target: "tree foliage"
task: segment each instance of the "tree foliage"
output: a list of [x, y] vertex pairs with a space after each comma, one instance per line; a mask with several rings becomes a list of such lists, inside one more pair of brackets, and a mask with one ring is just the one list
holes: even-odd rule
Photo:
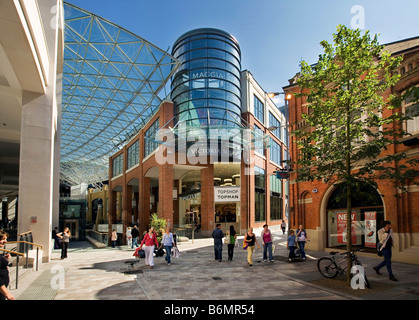
[[310, 65], [304, 61], [301, 62], [301, 71], [297, 83], [301, 90], [299, 97], [305, 97], [308, 111], [302, 115], [305, 125], [294, 131], [300, 153], [296, 161], [298, 165], [298, 181], [308, 181], [321, 180], [330, 183], [342, 183], [347, 185], [347, 227], [348, 251], [352, 250], [351, 239], [351, 194], [362, 182], [376, 186], [376, 179], [392, 179], [401, 188], [406, 180], [413, 181], [419, 173], [415, 168], [417, 161], [413, 159], [408, 159], [405, 153], [393, 153], [389, 148], [397, 143], [398, 139], [406, 135], [401, 124], [407, 118], [397, 107], [396, 101], [399, 97], [388, 93], [390, 87], [396, 85], [400, 76], [396, 71], [403, 57], [391, 57], [378, 42], [378, 36], [371, 37], [368, 30], [363, 35], [359, 29], [355, 30], [339, 25], [333, 37], [333, 43], [321, 42], [324, 51], [315, 65]]

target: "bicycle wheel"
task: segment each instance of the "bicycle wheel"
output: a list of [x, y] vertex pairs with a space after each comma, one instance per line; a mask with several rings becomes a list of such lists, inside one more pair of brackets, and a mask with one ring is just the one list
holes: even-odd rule
[[323, 257], [318, 260], [317, 266], [319, 271], [324, 277], [329, 278], [333, 278], [337, 276], [338, 274], [338, 267], [334, 261], [330, 258], [326, 257]]

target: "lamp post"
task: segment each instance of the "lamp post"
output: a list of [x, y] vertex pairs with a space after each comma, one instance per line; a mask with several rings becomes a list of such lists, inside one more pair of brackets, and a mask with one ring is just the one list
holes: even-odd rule
[[268, 97], [271, 98], [283, 94], [285, 97], [285, 111], [286, 119], [285, 123], [286, 133], [287, 156], [286, 162], [287, 164], [286, 166], [287, 178], [288, 196], [286, 210], [286, 216], [289, 222], [290, 216], [290, 179], [289, 175], [290, 171], [290, 157], [289, 150], [290, 152], [289, 130], [289, 102], [292, 98], [292, 94], [287, 94], [284, 92], [271, 92], [273, 93], [268, 93]]

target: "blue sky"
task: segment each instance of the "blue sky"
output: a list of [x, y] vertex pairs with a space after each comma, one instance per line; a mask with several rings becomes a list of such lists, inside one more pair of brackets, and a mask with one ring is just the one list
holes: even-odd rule
[[413, 37], [419, 36], [419, 0], [250, 0], [67, 0], [71, 3], [92, 12], [125, 28], [165, 50], [170, 49], [177, 38], [184, 33], [195, 28], [212, 27], [224, 30], [232, 34], [239, 42], [242, 52], [242, 68], [250, 71], [258, 82], [267, 92], [280, 91], [299, 70], [299, 64], [302, 59], [310, 63], [316, 63], [322, 50], [319, 44], [322, 40], [330, 41], [339, 24], [350, 26], [355, 19], [360, 16], [360, 10], [351, 14], [351, 9], [358, 4], [364, 11], [365, 30], [370, 30], [372, 35], [379, 34], [379, 42], [383, 44]]

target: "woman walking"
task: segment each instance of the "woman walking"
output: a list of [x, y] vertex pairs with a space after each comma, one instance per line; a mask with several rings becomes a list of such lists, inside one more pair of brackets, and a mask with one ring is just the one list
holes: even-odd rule
[[307, 238], [307, 234], [305, 230], [302, 225], [299, 225], [299, 228], [296, 233], [296, 239], [298, 243], [299, 249], [303, 260], [307, 259], [306, 258], [305, 251], [304, 249]]
[[264, 246], [263, 253], [263, 261], [266, 262], [268, 258], [268, 251], [269, 253], [269, 261], [272, 262], [273, 262], [272, 246], [273, 242], [273, 237], [271, 232], [267, 224], [265, 224], [261, 233], [262, 242], [263, 248]]
[[253, 228], [251, 226], [248, 230], [248, 231], [245, 236], [244, 241], [245, 242], [248, 244], [247, 249], [247, 259], [249, 266], [252, 266], [253, 264], [253, 253], [255, 246], [256, 243], [259, 250], [260, 248], [255, 235], [253, 232]]
[[228, 249], [228, 260], [231, 261], [232, 261], [234, 252], [234, 249], [237, 237], [237, 234], [235, 230], [233, 224], [232, 226], [231, 224], [229, 233], [227, 235], [229, 241], [227, 245]]
[[[14, 296], [9, 292], [7, 288], [9, 285], [10, 278], [9, 277], [9, 272], [8, 268], [10, 256], [9, 252], [3, 256], [0, 256], [0, 301], [5, 300], [15, 300]], [[0, 248], [3, 248], [5, 243], [7, 242], [8, 233], [4, 232], [5, 231], [0, 231]]]
[[173, 234], [170, 232], [170, 228], [168, 227], [167, 227], [164, 234], [163, 233], [162, 243], [161, 245], [163, 246], [166, 252], [166, 255], [165, 260], [169, 266], [171, 263], [171, 251], [174, 246]]
[[69, 228], [67, 226], [62, 233], [56, 234], [60, 237], [61, 241], [61, 259], [63, 259], [67, 258], [67, 251], [69, 243], [71, 237], [71, 233]]
[[144, 244], [145, 260], [145, 264], [150, 266], [151, 270], [152, 269], [154, 268], [154, 260], [153, 255], [155, 246], [156, 247], [158, 247], [157, 235], [154, 231], [154, 227], [150, 227], [148, 233], [145, 234], [142, 241], [140, 247], [140, 251], [142, 248]]
[[114, 248], [116, 247], [116, 243], [118, 238], [117, 237], [117, 233], [115, 229], [113, 229], [112, 232], [111, 239], [112, 243], [112, 247]]

